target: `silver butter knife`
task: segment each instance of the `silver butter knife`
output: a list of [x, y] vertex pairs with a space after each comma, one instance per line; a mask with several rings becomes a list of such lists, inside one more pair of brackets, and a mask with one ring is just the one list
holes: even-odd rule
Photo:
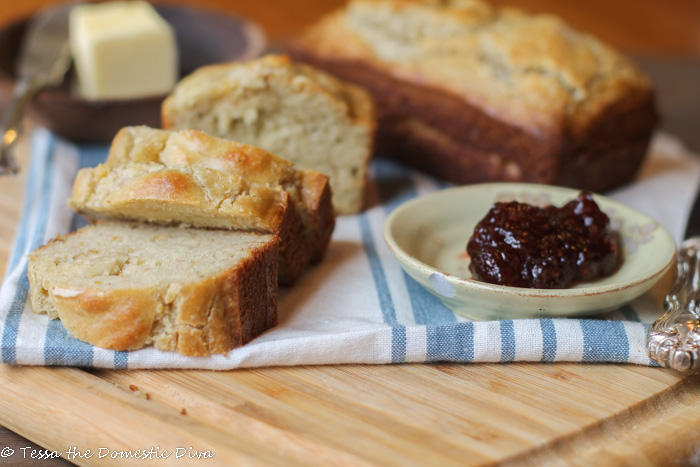
[[677, 277], [670, 291], [666, 297], [664, 306], [665, 314], [650, 325], [647, 331], [646, 340], [649, 357], [661, 366], [681, 371], [685, 371], [700, 368], [700, 191], [698, 191], [686, 226], [685, 239], [677, 255]]
[[21, 123], [24, 109], [38, 91], [45, 87], [56, 86], [62, 83], [71, 62], [71, 56], [68, 39], [69, 29], [68, 19], [73, 3], [48, 10], [35, 16], [28, 25], [19, 51], [15, 68], [16, 81], [11, 99], [2, 116], [0, 130], [0, 175], [15, 174], [20, 170], [11, 152], [13, 145], [21, 134]]

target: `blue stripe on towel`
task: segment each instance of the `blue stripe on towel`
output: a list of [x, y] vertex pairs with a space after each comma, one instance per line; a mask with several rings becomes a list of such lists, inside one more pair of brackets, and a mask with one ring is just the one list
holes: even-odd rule
[[392, 325], [398, 324], [396, 317], [395, 306], [389, 290], [388, 283], [385, 273], [378, 255], [376, 246], [372, 234], [367, 214], [363, 213], [358, 217], [364, 249], [368, 259], [371, 273], [374, 280], [376, 290], [383, 319], [385, 323]]
[[[49, 135], [46, 153], [50, 156], [45, 160], [40, 159], [34, 160], [34, 164], [44, 164], [45, 170], [36, 172], [32, 170], [32, 174], [37, 174], [41, 177], [36, 182], [36, 186], [41, 188], [39, 199], [38, 212], [33, 232], [29, 236], [28, 250], [32, 251], [42, 245], [44, 238], [51, 200], [53, 166], [55, 162], [54, 154], [55, 142], [53, 135]], [[4, 363], [16, 364], [16, 344], [21, 317], [26, 305], [29, 286], [26, 264], [20, 277], [14, 299], [9, 308], [3, 331], [2, 342], [2, 359]]]
[[50, 134], [45, 132], [42, 139], [33, 138], [31, 160], [25, 190], [25, 197], [21, 220], [16, 237], [16, 242], [13, 249], [8, 263], [6, 275], [13, 271], [19, 263], [26, 250], [29, 237], [28, 232], [29, 228], [32, 223], [32, 219], [26, 214], [33, 212], [33, 205], [38, 202], [42, 194], [39, 183], [43, 176], [46, 176], [46, 159], [49, 152], [44, 148], [44, 144], [50, 143]]
[[542, 362], [551, 362], [555, 360], [557, 348], [557, 336], [555, 327], [552, 319], [547, 318], [545, 319], [539, 319], [542, 332], [542, 339], [543, 343], [542, 354]]
[[371, 272], [373, 277], [382, 315], [383, 321], [393, 327], [392, 332], [392, 346], [391, 350], [392, 362], [399, 363], [405, 361], [406, 349], [405, 329], [397, 322], [395, 306], [391, 296], [385, 272], [381, 264], [366, 213], [364, 213], [359, 216], [360, 229], [365, 252], [369, 262]]
[[2, 341], [2, 362], [9, 364], [16, 364], [16, 344], [18, 333], [19, 323], [26, 304], [29, 286], [26, 267], [19, 279], [16, 291], [7, 313], [3, 330]]
[[114, 351], [114, 369], [128, 369], [128, 362], [129, 352], [125, 351]]
[[44, 359], [46, 365], [66, 365], [84, 367], [89, 367], [93, 366], [93, 346], [69, 336], [65, 329], [59, 320], [50, 320], [46, 333], [46, 338], [44, 346]]
[[392, 363], [401, 363], [405, 362], [407, 349], [406, 330], [404, 326], [394, 326], [392, 329]]
[[37, 222], [32, 233], [29, 245], [29, 252], [39, 247], [43, 244], [46, 231], [50, 205], [51, 205], [52, 189], [54, 166], [56, 161], [54, 156], [55, 144], [55, 137], [51, 136], [50, 139], [48, 152], [50, 155], [46, 161], [46, 169], [43, 173], [41, 184], [41, 192], [38, 210]]
[[472, 322], [466, 322], [453, 325], [437, 326], [430, 326], [426, 327], [427, 347], [426, 361], [433, 362], [439, 361], [462, 362], [470, 362], [474, 360], [474, 326]]
[[627, 362], [629, 358], [629, 344], [625, 328], [623, 323], [618, 321], [605, 321], [586, 319], [580, 320], [583, 336], [584, 346], [582, 358], [582, 362]]
[[515, 358], [516, 343], [515, 336], [514, 324], [513, 320], [504, 320], [500, 321], [501, 343], [501, 362], [512, 362]]

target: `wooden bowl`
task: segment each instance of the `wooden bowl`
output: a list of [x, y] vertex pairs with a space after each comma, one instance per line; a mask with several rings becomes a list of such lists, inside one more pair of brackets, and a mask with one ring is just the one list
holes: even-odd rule
[[[128, 100], [92, 101], [81, 98], [71, 91], [74, 87], [75, 78], [74, 71], [70, 70], [62, 86], [40, 91], [29, 106], [27, 112], [37, 123], [68, 139], [79, 142], [110, 142], [120, 128], [131, 125], [147, 125], [156, 128], [160, 127], [160, 106], [166, 95]], [[198, 68], [208, 64], [250, 59], [262, 53], [267, 45], [265, 35], [257, 25], [246, 20], [222, 13], [190, 6], [157, 4], [153, 5], [161, 16], [173, 26], [176, 35], [180, 59], [180, 77], [184, 76]], [[14, 65], [28, 18], [11, 24], [0, 30], [0, 95], [8, 99], [14, 85]]]

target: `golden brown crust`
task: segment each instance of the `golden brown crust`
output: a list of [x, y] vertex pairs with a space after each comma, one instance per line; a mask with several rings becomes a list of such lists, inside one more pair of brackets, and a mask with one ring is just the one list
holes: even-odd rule
[[139, 126], [122, 128], [114, 138], [105, 165], [116, 166], [129, 162], [142, 162], [155, 163], [170, 167], [199, 165], [212, 169], [234, 174], [250, 183], [274, 187], [287, 184], [295, 178], [296, 170], [293, 164], [263, 149], [251, 145], [215, 137], [198, 130], [187, 129], [179, 131], [169, 131]]
[[[30, 283], [30, 301], [35, 312], [47, 312], [51, 318], [59, 317], [65, 328], [73, 337], [97, 346], [114, 350], [134, 350], [152, 343], [157, 349], [175, 351], [188, 356], [203, 356], [215, 353], [224, 353], [249, 341], [276, 324], [277, 300], [277, 267], [278, 243], [275, 237], [269, 236], [239, 262], [212, 275], [178, 282], [161, 282], [150, 277], [142, 287], [127, 287], [81, 284], [71, 274], [61, 275], [47, 272], [46, 260], [52, 262], [57, 248], [72, 237], [83, 238], [87, 248], [100, 248], [90, 241], [89, 232], [94, 229], [102, 237], [110, 235], [110, 229], [115, 223], [107, 222], [87, 227], [67, 236], [60, 236], [30, 254], [28, 272]], [[155, 232], [167, 233], [173, 227], [149, 227]], [[233, 238], [239, 234], [235, 232], [221, 234]], [[188, 252], [172, 252], [186, 256]], [[132, 247], [136, 249], [140, 246], [132, 242]]]
[[557, 18], [549, 15], [528, 15], [512, 8], [499, 9], [480, 1], [461, 2], [418, 0], [400, 2], [354, 0], [344, 9], [327, 15], [296, 41], [299, 46], [321, 57], [361, 61], [393, 77], [444, 91], [473, 105], [482, 108], [513, 125], [547, 131], [559, 128], [564, 118], [574, 130], [588, 125], [589, 120], [621, 95], [650, 92], [651, 84], [647, 77], [620, 54], [591, 37], [577, 32]]
[[101, 165], [95, 168], [81, 169], [78, 173], [68, 205], [78, 212], [95, 218], [106, 217], [129, 219], [139, 219], [166, 224], [175, 223], [189, 223], [200, 227], [223, 228], [277, 232], [290, 204], [288, 194], [279, 189], [258, 185], [251, 185], [239, 177], [222, 171], [200, 167], [178, 167], [170, 168], [152, 163], [148, 164], [127, 162], [122, 165]]
[[63, 325], [73, 337], [100, 347], [115, 350], [129, 350], [141, 348], [145, 345], [153, 325], [157, 307], [150, 290], [133, 289], [116, 291], [108, 294], [95, 290], [85, 291], [74, 297], [64, 297], [49, 291], [50, 298]]
[[126, 188], [114, 193], [108, 198], [109, 202], [117, 204], [127, 202], [134, 198], [180, 204], [191, 205], [199, 205], [205, 194], [203, 188], [195, 182], [193, 178], [176, 170], [166, 170], [144, 175]]

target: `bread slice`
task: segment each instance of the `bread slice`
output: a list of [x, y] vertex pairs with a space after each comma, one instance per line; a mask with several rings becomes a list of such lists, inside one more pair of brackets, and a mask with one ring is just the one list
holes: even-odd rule
[[165, 129], [198, 129], [213, 135], [258, 146], [291, 161], [300, 168], [311, 169], [328, 175], [333, 192], [333, 204], [338, 214], [354, 214], [362, 209], [367, 176], [367, 166], [371, 156], [375, 127], [374, 107], [369, 94], [362, 88], [342, 82], [325, 73], [305, 65], [292, 63], [287, 56], [269, 55], [256, 60], [203, 67], [181, 80], [162, 106], [162, 124]]
[[279, 272], [280, 283], [287, 285], [295, 282], [308, 264], [322, 258], [329, 242], [335, 223], [328, 177], [312, 170], [297, 170], [293, 164], [259, 148], [214, 137], [195, 130], [173, 132], [141, 126], [124, 128], [115, 136], [105, 165], [79, 170], [68, 205], [91, 218], [120, 218], [170, 224], [185, 224], [197, 227], [256, 231], [279, 234], [281, 242]]
[[60, 319], [71, 336], [97, 346], [117, 350], [133, 350], [152, 344], [158, 349], [175, 351], [192, 357], [226, 352], [246, 343], [276, 324], [277, 302], [277, 257], [278, 241], [276, 235], [213, 230], [191, 229], [114, 221], [101, 221], [69, 235], [58, 237], [29, 255], [28, 273], [30, 286], [30, 300], [33, 311]]

